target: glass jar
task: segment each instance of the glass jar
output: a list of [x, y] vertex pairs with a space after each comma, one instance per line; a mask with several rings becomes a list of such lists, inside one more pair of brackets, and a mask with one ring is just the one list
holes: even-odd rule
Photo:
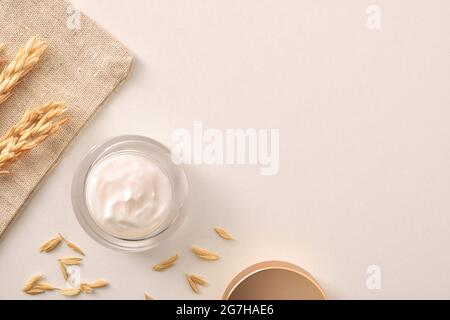
[[[188, 183], [186, 175], [182, 167], [175, 164], [172, 160], [170, 150], [166, 147], [156, 141], [146, 137], [130, 135], [116, 137], [99, 146], [94, 147], [83, 160], [75, 173], [72, 184], [72, 203], [75, 214], [79, 222], [85, 231], [96, 241], [108, 247], [131, 252], [136, 252], [148, 250], [156, 246], [164, 239], [174, 232], [184, 219], [187, 195], [188, 195]], [[159, 227], [143, 238], [135, 239], [120, 238], [109, 233], [102, 228], [93, 217], [89, 208], [87, 197], [87, 184], [91, 171], [104, 160], [110, 157], [123, 154], [133, 154], [145, 157], [155, 165], [159, 167], [169, 180], [172, 193], [168, 213]]]

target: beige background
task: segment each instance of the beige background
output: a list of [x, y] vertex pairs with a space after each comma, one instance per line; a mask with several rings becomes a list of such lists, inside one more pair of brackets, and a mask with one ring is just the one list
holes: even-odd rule
[[[298, 264], [314, 275], [331, 298], [450, 298], [450, 258], [448, 251], [450, 240], [450, 121], [449, 1], [377, 1], [382, 10], [382, 30], [372, 32], [365, 27], [366, 7], [373, 2], [362, 0], [340, 1], [241, 1], [157, 1], [77, 0], [84, 11], [125, 43], [136, 55], [135, 69], [128, 82], [77, 140], [0, 244], [0, 298], [28, 298], [19, 291], [23, 281], [35, 272], [44, 272], [52, 284], [62, 282], [54, 259], [71, 252], [61, 248], [50, 256], [37, 253], [37, 245], [59, 231], [78, 243], [88, 253], [82, 271], [83, 279], [108, 278], [113, 285], [95, 295], [80, 298], [110, 298], [141, 299], [145, 290], [157, 298], [218, 299], [232, 276], [247, 265], [266, 259], [282, 259]], [[281, 128], [281, 162], [279, 176], [261, 177], [256, 166], [192, 166], [187, 169], [191, 184], [189, 217], [179, 232], [165, 244], [148, 253], [128, 255], [104, 248], [92, 241], [81, 229], [72, 212], [70, 201], [70, 184], [75, 168], [91, 146], [116, 135], [128, 133], [143, 134], [169, 144], [174, 127], [192, 127], [192, 120], [202, 120], [207, 126], [215, 128]], [[188, 246], [193, 243], [206, 246], [221, 253], [224, 259], [216, 263], [202, 263], [188, 253]], [[182, 272], [194, 272], [206, 275], [212, 284], [199, 296], [194, 296], [186, 284]], [[151, 272], [150, 265], [174, 251], [180, 252], [183, 258], [177, 266], [163, 274]], [[372, 291], [366, 288], [366, 268], [374, 263], [382, 269], [382, 290]], [[215, 224], [229, 229], [240, 239], [234, 243], [223, 243], [210, 232]], [[55, 293], [40, 298], [62, 298]]]

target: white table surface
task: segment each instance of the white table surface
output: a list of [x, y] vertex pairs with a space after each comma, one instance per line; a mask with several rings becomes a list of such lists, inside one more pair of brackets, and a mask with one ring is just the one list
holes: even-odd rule
[[[24, 280], [38, 272], [46, 273], [48, 282], [62, 284], [56, 258], [72, 253], [63, 247], [50, 254], [39, 254], [36, 247], [58, 231], [80, 245], [87, 253], [82, 269], [83, 280], [108, 279], [112, 285], [94, 295], [83, 295], [77, 299], [142, 299], [145, 291], [160, 299], [218, 299], [235, 273], [253, 263], [270, 259], [290, 261], [310, 271], [332, 299], [450, 298], [450, 116], [449, 1], [376, 1], [382, 11], [382, 29], [375, 31], [366, 29], [366, 9], [373, 1], [279, 1], [243, 0], [219, 1], [77, 0], [82, 10], [122, 41], [136, 56], [134, 70], [128, 81], [82, 133], [0, 243], [0, 298], [66, 299], [53, 292], [39, 297], [27, 297], [20, 290]], [[143, 254], [126, 254], [105, 248], [93, 241], [80, 227], [71, 209], [70, 188], [74, 170], [91, 146], [121, 134], [142, 134], [169, 144], [172, 131], [179, 127], [192, 128], [193, 120], [200, 120], [209, 128], [280, 128], [280, 172], [274, 176], [261, 176], [256, 166], [187, 166], [191, 185], [190, 204], [187, 221], [173, 237], [156, 249]], [[212, 284], [196, 297], [186, 284], [183, 272], [204, 274]], [[214, 264], [197, 260], [189, 251], [190, 244], [202, 245], [221, 253], [222, 259]], [[177, 251], [183, 257], [177, 266], [164, 273], [151, 272], [150, 265]], [[381, 290], [368, 290], [366, 268], [375, 264], [381, 267], [382, 285]], [[239, 240], [232, 243], [222, 241], [211, 232], [216, 225], [230, 230]]]

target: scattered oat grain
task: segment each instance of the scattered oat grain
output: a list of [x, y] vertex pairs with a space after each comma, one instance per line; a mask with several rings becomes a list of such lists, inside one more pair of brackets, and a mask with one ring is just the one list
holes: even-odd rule
[[31, 290], [36, 284], [37, 283], [43, 278], [43, 275], [41, 274], [37, 274], [30, 278], [25, 284], [22, 290], [25, 292]]
[[31, 289], [27, 291], [25, 291], [25, 292], [30, 295], [36, 295], [45, 293], [45, 290], [39, 289]]
[[194, 293], [199, 294], [200, 292], [200, 291], [197, 284], [196, 284], [188, 275], [187, 280], [190, 286]]
[[61, 242], [62, 238], [58, 235], [53, 238], [47, 241], [40, 246], [40, 252], [45, 252], [47, 253], [51, 251], [57, 247]]
[[208, 285], [208, 282], [203, 277], [193, 274], [188, 276], [190, 277], [190, 279], [194, 282], [199, 285], [204, 286]]
[[58, 259], [60, 262], [61, 263], [65, 265], [78, 265], [82, 262], [82, 258], [76, 257], [66, 257]]
[[67, 246], [79, 254], [83, 256], [85, 256], [84, 252], [74, 243], [68, 240], [61, 235], [60, 234], [61, 239], [65, 242]]
[[43, 290], [46, 291], [50, 291], [57, 290], [57, 288], [56, 288], [50, 284], [46, 283], [37, 283], [34, 288], [37, 289]]
[[154, 298], [150, 295], [148, 293], [144, 293], [144, 299], [147, 300], [154, 300]]
[[64, 280], [66, 280], [67, 281], [69, 277], [66, 267], [63, 263], [59, 262], [61, 272], [63, 276]]
[[194, 253], [201, 259], [211, 261], [215, 261], [220, 259], [220, 256], [217, 254], [209, 251], [203, 248], [197, 247], [198, 246], [193, 246], [192, 249], [193, 253]]
[[93, 289], [89, 284], [85, 283], [81, 283], [80, 286], [80, 290], [84, 293], [88, 293], [88, 294], [93, 292]]
[[80, 294], [81, 290], [80, 288], [67, 288], [63, 289], [60, 289], [59, 291], [62, 295], [67, 296], [75, 296], [79, 294]]
[[222, 228], [217, 227], [213, 229], [215, 230], [215, 232], [222, 238], [226, 240], [234, 240], [234, 239], [227, 231]]
[[153, 270], [158, 271], [162, 271], [167, 269], [173, 266], [178, 259], [179, 259], [179, 255], [177, 254], [173, 256], [153, 266]]
[[100, 279], [93, 282], [89, 283], [86, 284], [88, 285], [92, 288], [100, 288], [108, 286], [109, 284], [106, 280]]

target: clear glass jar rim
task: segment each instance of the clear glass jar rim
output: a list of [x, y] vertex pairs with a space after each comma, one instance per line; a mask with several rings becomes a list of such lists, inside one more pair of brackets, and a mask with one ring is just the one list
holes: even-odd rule
[[[144, 251], [152, 248], [157, 245], [164, 239], [174, 232], [181, 223], [185, 216], [186, 202], [188, 191], [188, 180], [183, 168], [172, 161], [170, 150], [162, 144], [150, 138], [137, 135], [125, 135], [113, 138], [100, 145], [93, 147], [81, 162], [75, 173], [72, 183], [72, 203], [73, 209], [78, 220], [83, 229], [96, 241], [108, 247], [126, 251]], [[103, 158], [115, 152], [124, 150], [141, 152], [158, 161], [165, 166], [166, 172], [173, 185], [173, 191], [175, 196], [171, 214], [171, 218], [166, 227], [156, 234], [146, 238], [136, 240], [122, 239], [112, 236], [99, 227], [90, 214], [86, 201], [85, 194], [86, 180], [93, 166]]]

